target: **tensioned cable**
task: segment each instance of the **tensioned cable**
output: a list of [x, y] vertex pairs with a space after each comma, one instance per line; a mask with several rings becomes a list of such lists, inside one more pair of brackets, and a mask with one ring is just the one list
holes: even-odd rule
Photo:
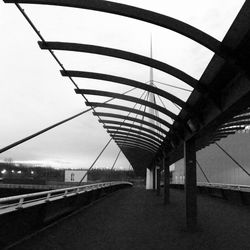
[[[159, 111], [157, 110], [155, 110], [155, 113], [158, 118], [159, 118]], [[157, 106], [157, 103], [155, 95], [154, 96], [154, 102]], [[156, 125], [160, 127], [161, 127], [161, 124], [158, 122], [156, 122]], [[155, 85], [152, 81], [153, 86], [155, 86]], [[158, 131], [159, 134], [162, 134], [160, 133], [162, 132]], [[165, 105], [164, 108], [166, 108]]]
[[[147, 91], [146, 98], [145, 100], [148, 100], [149, 95], [149, 91], [148, 93]], [[145, 113], [146, 111], [146, 107], [147, 107], [145, 104], [143, 112]], [[142, 119], [144, 121], [145, 116], [143, 114]], [[141, 127], [143, 127], [143, 125], [141, 122]], [[142, 129], [138, 130], [141, 131], [141, 130]], [[137, 116], [136, 115], [136, 117], [137, 117]]]
[[[15, 4], [25, 18], [42, 41], [42, 42], [46, 43], [46, 41], [41, 34], [37, 29], [25, 12], [18, 3], [15, 3]], [[66, 72], [66, 70], [63, 65], [55, 54], [51, 49], [48, 49], [50, 53], [55, 60], [64, 72]], [[97, 158], [91, 166], [88, 171], [92, 168], [96, 161], [98, 160], [102, 153], [106, 148], [110, 142], [110, 140], [107, 145], [105, 147], [103, 151], [99, 154]], [[68, 76], [70, 80], [77, 89], [79, 89], [78, 85], [76, 83], [72, 78], [73, 77]], [[88, 102], [89, 102], [87, 98], [86, 98], [84, 94], [81, 94], [87, 103]], [[91, 108], [94, 112], [95, 110], [95, 109], [92, 105]], [[100, 121], [102, 120], [98, 115], [98, 117]], [[83, 177], [84, 179], [87, 173], [86, 173], [84, 177]], [[82, 181], [81, 179], [80, 184]], [[111, 139], [112, 141], [112, 138]]]
[[[78, 185], [82, 184], [81, 183], [89, 172], [94, 166], [97, 161], [105, 150], [109, 144], [112, 140], [113, 139], [111, 136], [111, 138], [99, 154], [95, 160], [85, 174], [80, 181]], [[142, 98], [142, 97], [146, 91], [144, 91], [141, 96], [140, 98]], [[134, 109], [138, 103], [135, 103], [135, 104], [133, 108]], [[129, 116], [131, 112], [129, 112], [127, 116]], [[124, 118], [123, 123], [127, 120], [125, 119]], [[117, 133], [118, 131], [118, 127], [116, 132]], [[120, 128], [122, 125], [121, 123]], [[115, 99], [114, 97], [113, 99]]]
[[114, 168], [118, 159], [121, 152], [121, 149], [119, 149], [119, 151], [115, 159], [114, 163], [113, 163], [111, 168], [110, 171], [109, 179], [111, 179], [111, 175]]
[[[82, 178], [79, 182], [78, 184], [79, 186], [89, 172], [94, 166], [95, 164], [101, 156], [102, 154], [108, 146], [113, 139], [112, 137], [111, 137], [107, 144], [106, 144], [95, 160], [90, 167], [86, 172]], [[146, 91], [145, 90], [141, 96], [142, 97]], [[123, 121], [123, 124], [126, 120], [125, 118]], [[137, 102], [134, 106], [134, 109], [135, 107], [137, 104]], [[128, 112], [130, 113], [127, 115], [128, 117], [131, 112]], [[117, 130], [116, 134], [118, 132], [118, 128]]]
[[[126, 117], [122, 122], [122, 124], [117, 127], [116, 132], [117, 133], [120, 127], [125, 123], [126, 119]], [[143, 95], [147, 92], [145, 90], [139, 98], [140, 99], [142, 99]], [[138, 103], [135, 103], [132, 109], [136, 109], [134, 108], [136, 107]], [[131, 110], [127, 115], [128, 118], [131, 113]], [[142, 105], [141, 103], [139, 110], [141, 109]], [[137, 115], [136, 116], [137, 118]]]
[[[38, 36], [42, 41], [42, 42], [46, 43], [46, 41], [39, 31], [37, 29], [31, 20], [25, 12], [18, 3], [15, 3], [16, 6], [31, 26], [32, 28]], [[51, 49], [47, 49], [63, 71], [64, 72], [66, 73], [66, 70], [63, 65], [59, 59]], [[74, 86], [78, 89], [80, 89], [76, 83], [73, 79], [72, 77], [68, 76], [68, 77]], [[89, 102], [85, 95], [83, 94], [80, 95], [85, 99], [86, 102]], [[92, 106], [90, 106], [93, 111], [95, 111], [95, 108]], [[98, 117], [100, 120], [102, 119], [98, 116]]]
[[[181, 90], [187, 91], [188, 92], [192, 92], [192, 90], [188, 90], [188, 89], [176, 86], [170, 84], [162, 83], [164, 82], [155, 81], [154, 79], [154, 82], [164, 85], [170, 87]], [[146, 82], [148, 83], [151, 81]]]
[[[173, 102], [171, 102], [177, 109], [181, 110], [181, 109], [178, 105]], [[162, 100], [160, 96], [158, 95], [157, 95], [164, 107], [166, 108], [166, 106], [164, 105]], [[154, 84], [153, 83], [154, 87], [159, 88]], [[173, 120], [173, 119], [172, 118], [172, 120]]]
[[[132, 128], [131, 126], [129, 131], [128, 132], [128, 136], [127, 134], [126, 138], [129, 136], [130, 132], [132, 129]], [[144, 98], [145, 99], [149, 98], [148, 97], [147, 93]], [[143, 105], [141, 104], [139, 108], [140, 111]], [[144, 91], [144, 92], [140, 98], [141, 99], [144, 94], [146, 91]], [[136, 114], [135, 118], [137, 118], [138, 114]], [[134, 121], [133, 120], [132, 124], [136, 123]], [[129, 115], [129, 114], [132, 112], [129, 112], [128, 117]], [[133, 110], [135, 107], [134, 105]], [[124, 121], [122, 122], [125, 122], [125, 118]]]
[[201, 171], [207, 182], [210, 183], [210, 182], [207, 176], [201, 166], [197, 160], [196, 161], [197, 165]]
[[110, 138], [108, 142], [104, 147], [95, 160], [90, 167], [86, 172], [82, 178], [79, 182], [78, 184], [79, 186], [89, 172], [93, 167], [100, 157], [105, 150], [108, 146], [112, 140], [112, 138]]
[[[25, 12], [18, 3], [15, 3], [15, 4], [25, 18], [42, 41], [42, 42], [46, 43], [46, 41], [41, 34], [37, 29]], [[64, 72], [66, 72], [66, 70], [63, 65], [58, 58], [51, 49], [48, 49], [50, 53], [55, 60]], [[68, 76], [70, 80], [77, 89], [79, 89], [78, 85], [76, 83], [72, 78], [73, 77]], [[86, 101], [87, 102], [89, 103], [88, 99], [86, 98], [84, 94], [81, 94]], [[95, 110], [95, 109], [92, 105], [91, 108], [94, 112]], [[102, 120], [100, 116], [96, 116], [98, 117], [100, 121]], [[92, 166], [91, 167], [92, 169]]]
[[[157, 95], [158, 98], [165, 109], [167, 109], [166, 106], [163, 101], [159, 95]], [[174, 119], [171, 118], [172, 122], [174, 122]], [[154, 83], [153, 85], [157, 88], [157, 87]]]
[[250, 173], [239, 163], [223, 148], [216, 142], [215, 143], [217, 146], [218, 147], [232, 160], [235, 164], [239, 167], [249, 176], [250, 176]]
[[[77, 114], [61, 121], [54, 124], [33, 134], [26, 137], [11, 144], [1, 149], [0, 150], [0, 154], [23, 143], [32, 139], [54, 128], [78, 117], [92, 110], [90, 107], [89, 109], [88, 109]], [[136, 88], [133, 88], [123, 93], [124, 94], [126, 94], [134, 90]], [[103, 103], [107, 103], [115, 99], [116, 98], [112, 98], [108, 100]]]
[[[145, 100], [148, 100], [149, 96], [149, 92], [148, 91], [146, 97], [145, 95]], [[144, 109], [144, 114], [145, 112], [147, 107], [145, 104]], [[143, 121], [145, 117], [145, 116], [143, 114], [142, 119]], [[137, 118], [138, 114], [136, 114], [135, 118]], [[143, 124], [141, 124], [141, 127], [143, 127]], [[132, 122], [133, 125], [135, 122]], [[141, 131], [141, 129], [138, 130]], [[142, 105], [141, 106], [142, 108]], [[140, 109], [139, 108], [139, 110], [140, 110]], [[131, 131], [131, 128], [130, 129]]]
[[111, 168], [111, 172], [113, 170], [115, 166], [121, 152], [121, 149], [120, 149], [113, 164]]

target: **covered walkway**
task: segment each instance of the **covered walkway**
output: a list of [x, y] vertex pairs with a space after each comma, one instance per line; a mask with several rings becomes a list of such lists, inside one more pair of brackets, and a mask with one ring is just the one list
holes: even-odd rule
[[185, 231], [185, 205], [184, 192], [179, 190], [171, 190], [171, 205], [163, 205], [162, 197], [157, 197], [155, 191], [147, 191], [142, 188], [136, 187], [127, 189], [118, 191], [106, 198], [58, 222], [16, 246], [10, 249], [28, 249], [67, 250], [83, 249], [88, 250], [113, 250], [122, 249], [127, 250], [134, 249], [146, 250], [150, 249], [154, 250], [163, 249], [188, 249], [192, 250], [197, 249], [214, 249], [218, 250], [223, 249], [229, 250], [250, 249], [250, 210], [248, 206], [243, 206], [231, 204], [223, 200], [202, 195], [198, 195], [198, 231], [191, 233]]

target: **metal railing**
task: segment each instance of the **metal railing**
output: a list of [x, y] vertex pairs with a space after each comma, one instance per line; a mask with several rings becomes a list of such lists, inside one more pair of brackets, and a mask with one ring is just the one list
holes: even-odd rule
[[[204, 186], [214, 188], [228, 189], [233, 190], [239, 191], [250, 192], [250, 185], [231, 184], [217, 183], [200, 182], [197, 182], [197, 186]], [[183, 182], [171, 182], [171, 184], [175, 185], [185, 185], [185, 183]]]
[[196, 184], [199, 186], [204, 186], [216, 188], [220, 188], [233, 190], [242, 191], [250, 192], [250, 185], [244, 185], [232, 184], [216, 183], [199, 182]]
[[60, 189], [45, 191], [34, 193], [27, 194], [8, 197], [2, 198], [0, 198], [0, 214], [2, 214], [13, 210], [20, 209], [36, 205], [47, 202], [50, 202], [59, 199], [61, 199], [79, 194], [86, 192], [89, 192], [94, 190], [101, 189], [107, 187], [115, 186], [123, 184], [132, 185], [130, 182], [119, 181], [116, 181], [112, 182], [108, 182], [92, 184], [88, 185], [78, 186]]

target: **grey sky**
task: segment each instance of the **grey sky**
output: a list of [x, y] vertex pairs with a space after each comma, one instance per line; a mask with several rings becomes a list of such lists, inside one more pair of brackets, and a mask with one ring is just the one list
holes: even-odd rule
[[[0, 5], [1, 57], [0, 64], [1, 81], [0, 88], [1, 97], [0, 102], [1, 112], [0, 135], [0, 148], [5, 146], [34, 132], [65, 118], [86, 109], [83, 98], [74, 94], [74, 88], [70, 81], [60, 75], [58, 66], [48, 52], [40, 50], [37, 44], [38, 38], [26, 21], [14, 5], [4, 4], [1, 0]], [[205, 48], [190, 40], [173, 32], [139, 21], [128, 18], [98, 12], [58, 7], [22, 5], [25, 10], [46, 40], [57, 41], [86, 43], [122, 49], [149, 56], [149, 43], [151, 33], [153, 37], [153, 57], [179, 68], [197, 79], [200, 77], [213, 54]], [[59, 162], [61, 167], [89, 167], [110, 137], [98, 122], [96, 117], [89, 113], [1, 155], [0, 159], [11, 157], [15, 160], [31, 161]], [[177, 18], [194, 26], [221, 40], [233, 21], [244, 1], [240, 0], [180, 1], [172, 1], [129, 0], [120, 2], [148, 9]], [[149, 81], [149, 68], [135, 63], [131, 63], [123, 60], [94, 55], [69, 52], [55, 52], [67, 69], [99, 72], [121, 76], [145, 82]], [[77, 84], [81, 87], [103, 89], [120, 93], [129, 89], [125, 86], [84, 79], [76, 79]], [[98, 163], [96, 167], [107, 167], [111, 165], [119, 149], [113, 142]], [[157, 70], [154, 70], [154, 80], [190, 88], [180, 81]], [[187, 92], [176, 90], [157, 85], [185, 100], [189, 97]], [[122, 156], [117, 165], [126, 168], [129, 164]], [[179, 112], [172, 104], [166, 101], [165, 103], [174, 113]], [[143, 91], [135, 91], [133, 96], [139, 96]], [[89, 96], [89, 100], [106, 100]]]

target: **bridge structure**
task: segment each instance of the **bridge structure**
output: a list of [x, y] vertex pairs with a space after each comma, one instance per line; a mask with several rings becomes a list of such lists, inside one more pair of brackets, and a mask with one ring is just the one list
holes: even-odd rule
[[[43, 50], [49, 51], [60, 67], [61, 76], [68, 78], [73, 84], [77, 95], [83, 96], [88, 110], [69, 118], [31, 136], [4, 148], [0, 152], [3, 152], [86, 112], [93, 111], [93, 115], [97, 117], [111, 137], [104, 149], [113, 139], [124, 154], [137, 174], [145, 176], [147, 171], [147, 187], [157, 189], [160, 193], [160, 172], [164, 171], [164, 204], [170, 203], [170, 177], [169, 166], [184, 157], [185, 169], [185, 203], [186, 227], [191, 230], [197, 226], [197, 201], [196, 152], [201, 149], [217, 142], [221, 139], [242, 130], [249, 124], [250, 112], [250, 82], [249, 78], [250, 54], [250, 2], [246, 1], [221, 42], [202, 31], [188, 24], [171, 17], [133, 6], [108, 1], [90, 0], [4, 0], [5, 3], [14, 3], [39, 37], [38, 45]], [[106, 47], [90, 44], [72, 43], [61, 41], [47, 41], [37, 29], [19, 4], [29, 4], [50, 5], [109, 13], [153, 24], [178, 33], [205, 47], [214, 53], [212, 58], [200, 79], [196, 79], [180, 69], [161, 61], [149, 57], [115, 48]], [[151, 77], [149, 84], [119, 76], [95, 72], [72, 70], [65, 68], [56, 55], [55, 51], [66, 51], [95, 54], [124, 60], [148, 66], [152, 69], [157, 69], [182, 81], [193, 89], [187, 101], [154, 85]], [[79, 88], [76, 82], [77, 78], [92, 79], [129, 86], [133, 88], [125, 93], [110, 92], [103, 90]], [[156, 103], [155, 96], [170, 101], [181, 111], [177, 114], [167, 107]], [[127, 94], [135, 89], [139, 89], [148, 92], [146, 99]], [[87, 99], [89, 95], [112, 98], [105, 102], [94, 102]], [[134, 103], [134, 108], [110, 103], [114, 100], [120, 100]], [[98, 112], [97, 108], [103, 108], [108, 112]], [[144, 110], [138, 109], [136, 105], [145, 106]], [[243, 169], [246, 175], [250, 176], [247, 170]], [[119, 114], [120, 110], [126, 114]]]

